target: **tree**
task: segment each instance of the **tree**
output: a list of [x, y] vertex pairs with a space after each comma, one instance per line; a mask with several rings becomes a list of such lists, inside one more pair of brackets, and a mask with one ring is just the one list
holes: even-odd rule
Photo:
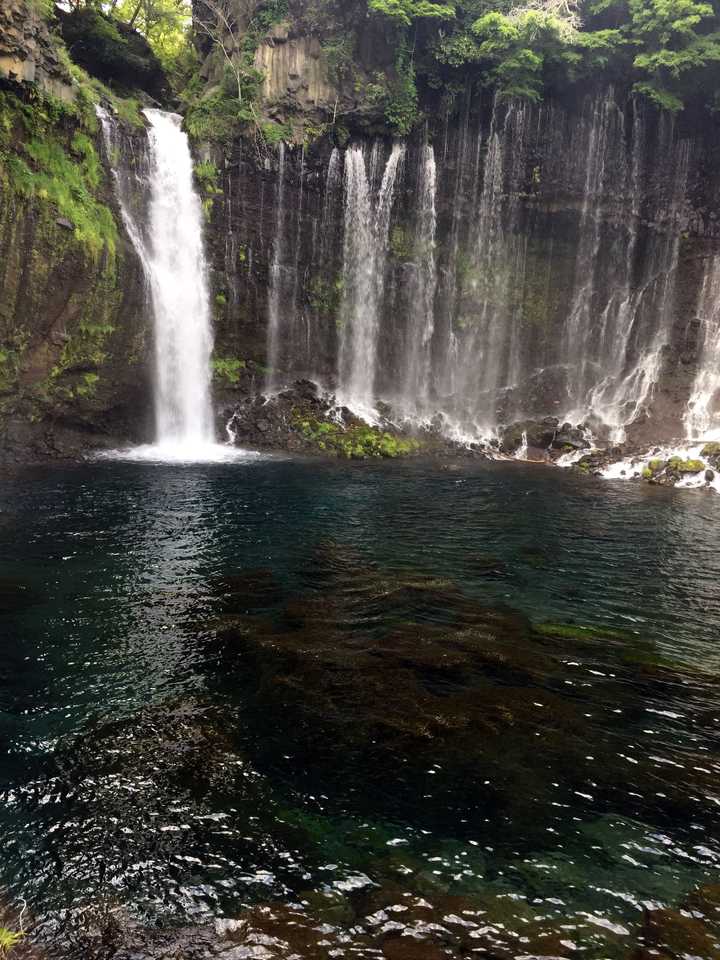
[[411, 26], [415, 20], [429, 18], [445, 20], [454, 19], [455, 11], [453, 5], [434, 3], [429, 0], [369, 0], [368, 9], [373, 12], [383, 15], [396, 22], [405, 26]]

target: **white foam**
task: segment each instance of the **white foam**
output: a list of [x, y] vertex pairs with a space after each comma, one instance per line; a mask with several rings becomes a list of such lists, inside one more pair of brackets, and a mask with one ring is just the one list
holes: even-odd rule
[[224, 463], [263, 459], [263, 454], [225, 444], [213, 443], [190, 445], [184, 442], [142, 445], [141, 446], [108, 451], [97, 455], [97, 459], [104, 459], [163, 464]]

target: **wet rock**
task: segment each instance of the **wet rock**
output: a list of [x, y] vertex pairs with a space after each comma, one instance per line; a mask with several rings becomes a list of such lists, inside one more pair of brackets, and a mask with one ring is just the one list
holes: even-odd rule
[[529, 448], [530, 447], [540, 450], [548, 449], [553, 443], [557, 432], [558, 422], [556, 418], [548, 417], [539, 421], [535, 420], [518, 421], [504, 428], [501, 433], [501, 448], [504, 452], [513, 453], [521, 446], [525, 437]]
[[552, 441], [552, 449], [568, 452], [572, 450], [579, 450], [588, 448], [590, 444], [586, 438], [581, 428], [572, 426], [568, 424], [564, 424], [555, 434]]

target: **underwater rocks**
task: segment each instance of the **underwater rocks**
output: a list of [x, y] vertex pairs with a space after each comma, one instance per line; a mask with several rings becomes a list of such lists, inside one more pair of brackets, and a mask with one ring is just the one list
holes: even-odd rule
[[[380, 801], [387, 816], [400, 816], [434, 829], [452, 809], [462, 817], [486, 816], [499, 837], [512, 823], [523, 823], [524, 842], [545, 843], [544, 828], [530, 813], [536, 806], [587, 795], [593, 808], [624, 811], [629, 817], [653, 817], [660, 807], [678, 817], [697, 816], [698, 799], [712, 791], [713, 765], [699, 764], [691, 770], [641, 754], [628, 772], [618, 767], [616, 737], [627, 738], [636, 723], [642, 724], [646, 705], [673, 702], [689, 681], [684, 671], [659, 659], [652, 643], [630, 632], [571, 624], [533, 624], [512, 609], [487, 606], [462, 592], [452, 581], [411, 571], [368, 568], [362, 561], [328, 545], [311, 559], [307, 590], [282, 604], [268, 616], [251, 616], [229, 609], [216, 627], [216, 655], [229, 690], [241, 690], [248, 707], [244, 718], [256, 729], [264, 750], [253, 760], [269, 768], [286, 768], [281, 755], [292, 753], [294, 774], [310, 792], [329, 788], [368, 815]], [[597, 696], [614, 703], [601, 735], [590, 719]], [[272, 731], [257, 726], [269, 711], [275, 719]], [[656, 800], [658, 776], [663, 782], [663, 799]], [[707, 689], [699, 678], [691, 678], [696, 691]]]
[[[145, 927], [119, 911], [100, 919], [93, 937], [85, 939], [82, 960], [334, 960], [351, 956], [360, 960], [446, 960], [479, 955], [495, 960], [515, 960], [519, 957], [570, 958], [579, 950], [595, 960], [676, 960], [679, 956], [711, 960], [718, 955], [720, 926], [696, 907], [650, 909], [628, 926], [593, 921], [594, 917], [549, 918], [542, 905], [497, 884], [488, 883], [484, 892], [463, 896], [443, 894], [427, 897], [411, 893], [401, 886], [373, 887], [360, 893], [336, 894], [326, 891], [301, 896], [293, 903], [263, 902], [238, 910], [235, 914], [196, 926]], [[59, 960], [80, 960], [80, 953], [52, 953]], [[36, 954], [19, 954], [19, 960], [33, 960]]]

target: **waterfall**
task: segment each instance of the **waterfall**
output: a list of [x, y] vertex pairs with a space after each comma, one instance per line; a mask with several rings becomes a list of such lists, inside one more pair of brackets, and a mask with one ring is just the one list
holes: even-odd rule
[[151, 126], [149, 133], [151, 153], [150, 254], [148, 265], [155, 320], [156, 390], [156, 424], [158, 445], [189, 449], [214, 443], [214, 434], [211, 401], [211, 369], [212, 335], [202, 229], [202, 212], [199, 199], [194, 189], [192, 160], [186, 135], [181, 129], [181, 117], [156, 110], [145, 110]]
[[421, 150], [417, 186], [417, 210], [415, 239], [407, 300], [409, 305], [409, 328], [405, 352], [405, 368], [402, 376], [401, 395], [404, 408], [417, 414], [427, 413], [431, 382], [431, 346], [434, 330], [434, 304], [437, 279], [435, 257], [436, 211], [436, 165], [433, 147], [426, 144]]
[[154, 325], [154, 364], [155, 446], [139, 448], [131, 454], [138, 458], [187, 461], [224, 458], [226, 448], [215, 444], [211, 398], [211, 372], [212, 333], [203, 239], [202, 207], [193, 185], [193, 166], [188, 141], [177, 115], [153, 109], [143, 111], [149, 123], [147, 156], [141, 169], [132, 172], [124, 168], [117, 155], [118, 133], [116, 125], [105, 111], [98, 109], [109, 159], [112, 165], [123, 222], [142, 263], [149, 289]]
[[687, 437], [691, 440], [698, 439], [720, 440], [720, 256], [713, 256], [708, 262], [705, 269], [698, 303], [697, 314], [701, 322], [704, 335], [698, 369], [693, 385], [685, 421]]
[[284, 253], [285, 187], [285, 144], [281, 140], [278, 150], [278, 183], [276, 199], [276, 215], [275, 232], [269, 282], [268, 299], [268, 360], [269, 372], [267, 376], [267, 388], [272, 391], [278, 384], [278, 364], [280, 359], [281, 311], [281, 297], [283, 289], [283, 271], [282, 260]]
[[528, 239], [519, 228], [520, 194], [525, 173], [527, 137], [531, 108], [518, 100], [510, 103], [503, 117], [500, 102], [495, 99], [485, 157], [481, 193], [469, 213], [472, 219], [467, 248], [458, 250], [456, 272], [460, 273], [458, 297], [453, 325], [456, 337], [453, 409], [463, 431], [488, 433], [497, 426], [501, 395], [520, 379], [520, 339], [522, 328], [522, 300]]
[[596, 321], [598, 256], [603, 236], [602, 208], [605, 197], [605, 172], [616, 146], [616, 128], [618, 112], [612, 87], [606, 93], [590, 102], [590, 117], [586, 124], [587, 139], [578, 146], [576, 156], [581, 157], [586, 168], [575, 270], [574, 293], [563, 335], [563, 357], [568, 373], [567, 389], [571, 411], [567, 416], [573, 422], [583, 418], [593, 358], [587, 354], [593, 327]]
[[374, 190], [379, 168], [380, 145], [376, 143], [371, 151], [370, 168], [367, 172], [362, 147], [353, 145], [345, 153], [345, 201], [344, 280], [341, 333], [339, 355], [339, 392], [344, 403], [372, 406], [374, 399], [379, 321], [385, 277], [390, 219], [398, 171], [405, 152], [404, 144], [395, 143], [385, 166], [379, 188]]

